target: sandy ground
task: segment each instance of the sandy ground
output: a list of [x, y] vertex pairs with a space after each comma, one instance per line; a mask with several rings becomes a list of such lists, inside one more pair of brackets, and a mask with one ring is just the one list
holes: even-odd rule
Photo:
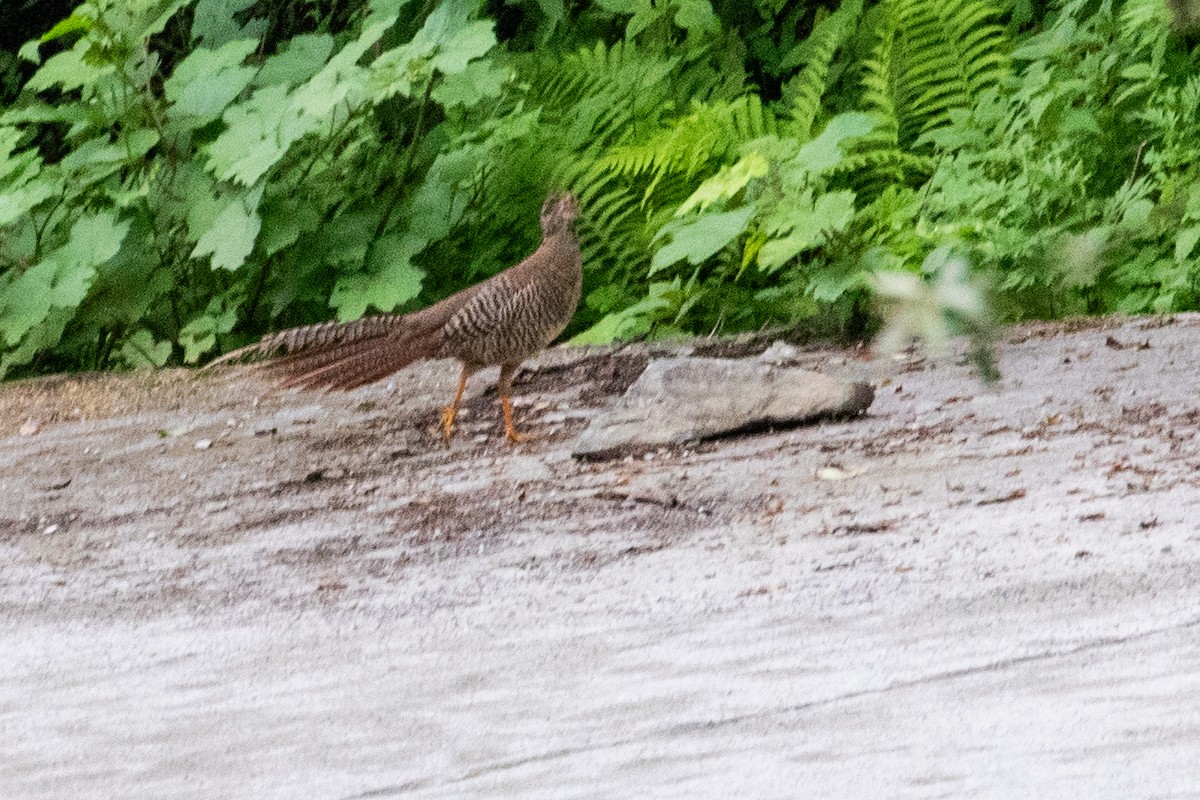
[[494, 395], [473, 383], [459, 435], [448, 451], [430, 435], [456, 372], [432, 363], [347, 395], [278, 393], [250, 371], [60, 378], [0, 386], [0, 791], [0, 798], [927, 798], [1200, 797], [1200, 407], [1200, 316], [1014, 328], [1002, 348], [1003, 383], [986, 389], [964, 364], [872, 360], [859, 351], [806, 350], [806, 367], [875, 381], [878, 395], [866, 418], [716, 441], [624, 460], [578, 463], [569, 448], [593, 412], [613, 401], [653, 354], [640, 345], [614, 352], [553, 350], [518, 381], [518, 420], [536, 439], [513, 448], [502, 441]]

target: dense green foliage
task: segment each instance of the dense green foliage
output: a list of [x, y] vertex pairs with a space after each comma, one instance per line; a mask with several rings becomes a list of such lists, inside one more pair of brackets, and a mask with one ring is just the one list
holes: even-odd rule
[[581, 197], [586, 299], [569, 333], [583, 342], [800, 324], [816, 331], [861, 333], [871, 320], [870, 295], [898, 298], [906, 310], [893, 334], [921, 333], [936, 340], [949, 326], [983, 329], [987, 285], [1003, 318], [1196, 308], [1200, 297], [1200, 76], [1195, 49], [1175, 31], [1163, 0], [987, 3], [983, 0], [901, 0], [826, 2], [699, 0], [358, 0], [89, 0], [19, 49], [24, 66], [4, 61], [6, 103], [0, 127], [0, 372], [197, 362], [274, 328], [424, 305], [513, 263], [537, 243], [537, 210], [547, 189], [568, 187]]

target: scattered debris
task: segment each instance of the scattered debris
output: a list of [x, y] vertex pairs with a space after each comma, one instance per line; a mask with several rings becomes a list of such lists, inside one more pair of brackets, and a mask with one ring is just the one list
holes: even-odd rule
[[1141, 342], [1131, 344], [1123, 343], [1114, 336], [1108, 335], [1105, 341], [1106, 346], [1111, 349], [1118, 350], [1130, 349], [1139, 350], [1146, 350], [1152, 348], [1148, 339]]
[[1008, 502], [1020, 499], [1025, 497], [1027, 492], [1024, 488], [1019, 488], [1004, 495], [996, 497], [979, 500], [976, 504], [978, 506], [983, 506]]
[[816, 470], [815, 475], [818, 479], [828, 481], [839, 481], [844, 480], [858, 476], [865, 471], [861, 468], [846, 468], [839, 465], [829, 465]]

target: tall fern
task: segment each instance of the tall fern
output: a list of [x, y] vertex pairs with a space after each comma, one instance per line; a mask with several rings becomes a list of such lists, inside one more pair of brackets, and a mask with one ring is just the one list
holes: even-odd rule
[[871, 55], [863, 61], [862, 106], [879, 120], [874, 131], [842, 166], [860, 188], [875, 196], [884, 186], [896, 183], [916, 184], [931, 173], [933, 164], [924, 153], [923, 135], [949, 123], [951, 110], [972, 107], [985, 90], [997, 86], [1009, 73], [1009, 42], [1004, 29], [993, 21], [997, 12], [983, 0], [884, 0], [877, 13]]
[[950, 109], [971, 106], [985, 89], [996, 86], [1009, 72], [1008, 43], [1004, 28], [994, 22], [996, 11], [982, 0], [954, 0], [950, 2], [925, 0], [890, 0], [888, 11], [896, 16], [902, 44], [899, 79], [896, 87], [901, 110], [900, 137], [903, 143], [910, 144], [922, 133], [948, 122]]
[[835, 54], [846, 43], [862, 16], [863, 6], [862, 0], [846, 0], [838, 10], [817, 24], [803, 44], [799, 55], [805, 67], [783, 87], [784, 102], [783, 107], [790, 118], [789, 133], [801, 141], [811, 138], [813, 126], [821, 109], [821, 99], [827, 88], [830, 70]]
[[537, 58], [525, 76], [531, 86], [527, 101], [542, 108], [546, 124], [559, 126], [575, 147], [603, 147], [631, 131], [654, 125], [670, 107], [669, 78], [678, 70], [681, 57], [658, 54], [624, 41], [609, 47], [600, 42], [593, 47], [561, 55], [553, 54]]

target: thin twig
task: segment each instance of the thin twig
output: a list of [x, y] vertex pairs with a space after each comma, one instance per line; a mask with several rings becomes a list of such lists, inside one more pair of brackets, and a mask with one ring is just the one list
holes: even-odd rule
[[1135, 156], [1135, 161], [1129, 178], [1128, 183], [1132, 184], [1140, 167], [1141, 158], [1144, 149], [1148, 143], [1148, 140], [1144, 140], [1140, 143]]

